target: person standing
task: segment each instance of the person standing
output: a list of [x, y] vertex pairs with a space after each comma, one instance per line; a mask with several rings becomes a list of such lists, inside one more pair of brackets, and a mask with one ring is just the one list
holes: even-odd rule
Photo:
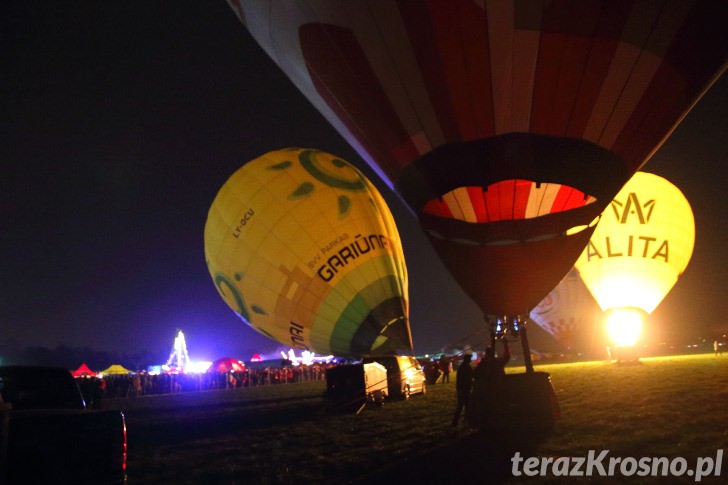
[[456, 372], [456, 383], [457, 403], [451, 426], [457, 426], [463, 410], [467, 405], [471, 394], [473, 382], [473, 370], [471, 364], [472, 354], [465, 354], [461, 363]]
[[475, 380], [481, 380], [489, 385], [499, 378], [505, 375], [505, 366], [509, 361], [511, 356], [507, 340], [503, 339], [504, 352], [502, 356], [496, 356], [494, 347], [487, 347], [484, 358], [483, 358], [476, 368], [475, 373]]
[[449, 383], [449, 377], [451, 369], [451, 362], [449, 358], [445, 355], [440, 357], [439, 363], [440, 369], [442, 373], [442, 383]]

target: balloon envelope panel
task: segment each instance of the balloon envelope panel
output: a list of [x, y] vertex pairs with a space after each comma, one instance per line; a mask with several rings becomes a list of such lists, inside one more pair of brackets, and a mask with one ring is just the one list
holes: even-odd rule
[[211, 206], [205, 228], [205, 253], [209, 271], [222, 298], [248, 325], [275, 340], [295, 348], [336, 355], [370, 355], [412, 351], [408, 314], [407, 273], [400, 238], [386, 203], [373, 185], [353, 166], [334, 156], [317, 150], [290, 149], [270, 152], [245, 164], [226, 181]]
[[693, 252], [695, 236], [695, 224], [690, 204], [678, 188], [664, 178], [646, 172], [637, 172], [623, 188], [605, 211], [588, 244], [575, 265], [585, 283], [603, 310], [624, 307], [635, 307], [650, 313], [655, 309], [672, 288], [686, 268]]
[[[481, 0], [344, 2], [337, 0], [309, 2], [275, 2], [240, 0], [230, 3], [251, 34], [308, 99], [400, 196], [417, 216], [438, 253], [461, 286], [487, 314], [528, 313], [570, 269], [590, 234], [563, 244], [530, 244], [548, 238], [561, 238], [575, 226], [588, 224], [603, 211], [631, 175], [640, 168], [725, 67], [728, 51], [722, 2], [576, 1], [533, 1]], [[546, 195], [546, 210], [527, 205], [540, 197], [539, 191], [561, 200], [569, 194], [582, 195], [554, 206]], [[553, 213], [552, 206], [571, 215]], [[492, 247], [510, 245], [509, 251]]]
[[575, 269], [572, 269], [559, 283], [530, 313], [530, 318], [559, 341], [568, 347], [573, 345], [591, 328], [599, 311], [598, 305]]
[[[636, 171], [723, 67], [728, 53], [724, 32], [724, 13], [719, 2], [579, 1], [494, 1], [484, 0], [343, 2], [336, 0], [309, 2], [276, 2], [241, 0], [230, 3], [254, 38], [331, 123], [393, 184], [412, 161], [442, 145], [489, 138], [510, 133], [535, 133], [566, 139], [586, 140], [616, 153], [630, 174]], [[581, 170], [588, 170], [591, 162], [583, 159]]]

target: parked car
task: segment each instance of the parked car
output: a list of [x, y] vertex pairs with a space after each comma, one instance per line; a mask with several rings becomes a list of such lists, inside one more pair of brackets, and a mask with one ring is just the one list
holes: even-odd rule
[[0, 484], [25, 483], [126, 483], [127, 440], [125, 418], [121, 411], [87, 410], [85, 402], [74, 378], [68, 370], [52, 367], [13, 366], [0, 366]]
[[412, 356], [387, 356], [385, 357], [371, 357], [364, 359], [364, 363], [371, 362], [377, 362], [383, 365], [387, 370], [388, 389], [390, 397], [408, 399], [411, 395], [420, 393], [426, 394], [427, 387], [426, 377], [423, 369], [418, 360]]

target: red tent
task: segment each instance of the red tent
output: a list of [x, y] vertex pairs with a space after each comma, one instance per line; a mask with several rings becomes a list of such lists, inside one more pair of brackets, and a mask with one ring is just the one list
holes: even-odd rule
[[235, 372], [242, 371], [245, 369], [245, 365], [242, 361], [232, 358], [226, 357], [215, 360], [210, 367], [209, 372], [228, 372], [233, 371]]
[[75, 377], [83, 377], [96, 376], [97, 374], [93, 371], [84, 363], [83, 363], [80, 367], [71, 373]]

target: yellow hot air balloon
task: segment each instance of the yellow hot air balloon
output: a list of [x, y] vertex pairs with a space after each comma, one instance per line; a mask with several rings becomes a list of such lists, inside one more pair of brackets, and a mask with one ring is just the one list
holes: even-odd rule
[[377, 189], [354, 167], [336, 156], [317, 150], [292, 148], [269, 152], [245, 164], [230, 177], [219, 191], [209, 211], [205, 229], [205, 255], [209, 271], [222, 298], [249, 326], [270, 338], [289, 346], [318, 353], [351, 356], [381, 355], [413, 351], [408, 312], [408, 281], [401, 241], [391, 213]]
[[[644, 172], [637, 172], [625, 185], [603, 213], [594, 233], [575, 265], [581, 277], [603, 310], [613, 313], [629, 309], [637, 309], [647, 314], [651, 314], [672, 288], [688, 265], [694, 247], [695, 233], [694, 217], [689, 203], [677, 187], [662, 177]], [[621, 328], [616, 333], [624, 336], [625, 330], [630, 337], [621, 343], [628, 343], [636, 338], [637, 323], [628, 323], [622, 317]]]

